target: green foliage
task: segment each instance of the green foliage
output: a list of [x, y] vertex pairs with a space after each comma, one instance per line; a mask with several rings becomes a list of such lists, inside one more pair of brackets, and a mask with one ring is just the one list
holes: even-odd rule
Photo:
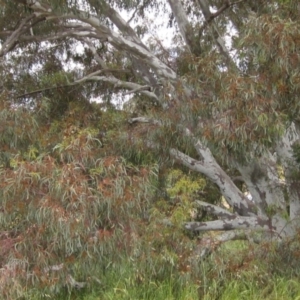
[[1, 101], [0, 104], [0, 124], [1, 128], [0, 133], [0, 147], [1, 151], [0, 158], [0, 165], [8, 165], [10, 158], [18, 153], [23, 153], [26, 151], [29, 144], [33, 143], [33, 142], [38, 131], [38, 125], [36, 120], [34, 116], [26, 110], [21, 108], [17, 109], [12, 109], [6, 104]]
[[[213, 183], [178, 166], [170, 157], [170, 148], [175, 148], [197, 159], [193, 136], [186, 134], [185, 127], [204, 143], [231, 174], [236, 164], [261, 157], [266, 151], [273, 151], [277, 141], [292, 122], [299, 126], [300, 83], [299, 76], [300, 51], [299, 0], [265, 1], [237, 1], [218, 15], [214, 15], [204, 23], [195, 1], [181, 1], [192, 21], [187, 32], [192, 47], [183, 47], [176, 33], [170, 50], [154, 38], [148, 43], [151, 53], [176, 72], [177, 80], [169, 80], [161, 75], [162, 69], [149, 65], [145, 53], [132, 45], [132, 53], [121, 44], [124, 38], [131, 42], [137, 39], [126, 26], [141, 21], [146, 24], [132, 29], [141, 37], [153, 32], [146, 16], [166, 9], [165, 1], [65, 1], [53, 0], [40, 2], [55, 13], [41, 17], [23, 2], [2, 0], [0, 4], [0, 38], [2, 46], [27, 17], [31, 17], [9, 52], [1, 61], [0, 76], [0, 298], [7, 299], [197, 299], [299, 299], [299, 285], [295, 280], [299, 275], [299, 243], [297, 239], [278, 245], [270, 243], [259, 247], [235, 242], [219, 248], [205, 261], [198, 261], [202, 235], [188, 235], [182, 227], [183, 222], [207, 220], [207, 216], [193, 205], [195, 199], [217, 204], [220, 200], [220, 192]], [[155, 91], [151, 98], [139, 91], [135, 97], [135, 107], [116, 108], [115, 101], [126, 97], [124, 85], [105, 81], [110, 76], [129, 84], [140, 84], [144, 93], [150, 84]], [[116, 15], [107, 8], [108, 4], [127, 13], [133, 20], [118, 23], [122, 38], [113, 43], [105, 34], [116, 27], [112, 23]], [[232, 44], [232, 62], [216, 44], [220, 36], [225, 36], [230, 25], [237, 31]], [[143, 115], [161, 121], [161, 126], [150, 123], [128, 125], [127, 118]], [[88, 33], [92, 22], [83, 23], [94, 13], [99, 26]], [[294, 144], [293, 157], [300, 163], [300, 148]], [[271, 204], [265, 211], [270, 218], [278, 212]], [[225, 1], [210, 1], [214, 9], [222, 8]], [[294, 166], [289, 176], [297, 179], [299, 168]], [[80, 292], [75, 288], [80, 282], [87, 284]], [[85, 26], [84, 32], [80, 31], [79, 23]], [[172, 14], [168, 25], [173, 26]], [[90, 103], [94, 99], [101, 103]]]
[[[62, 156], [60, 164], [49, 156], [40, 157], [34, 161], [28, 162], [15, 159], [13, 170], [1, 169], [1, 206], [3, 210], [0, 217], [1, 230], [7, 232], [7, 236], [2, 242], [12, 238], [14, 242], [9, 248], [11, 253], [3, 258], [3, 265], [12, 267], [11, 261], [17, 259], [20, 270], [18, 277], [26, 286], [31, 285], [50, 291], [54, 288], [69, 284], [66, 280], [68, 273], [76, 274], [76, 268], [80, 270], [80, 277], [85, 278], [93, 273], [93, 264], [100, 261], [105, 265], [109, 259], [114, 261], [118, 259], [118, 253], [111, 251], [114, 240], [119, 246], [120, 254], [128, 248], [131, 242], [129, 235], [128, 241], [122, 241], [121, 236], [124, 228], [130, 229], [136, 222], [140, 222], [143, 214], [148, 205], [148, 198], [152, 191], [147, 185], [147, 175], [138, 176], [139, 170], [132, 167], [126, 167], [125, 163], [120, 159], [112, 157], [94, 161], [95, 167], [102, 173], [93, 171], [88, 175], [90, 162], [77, 155], [77, 151], [85, 151], [85, 147], [71, 147], [67, 150], [74, 155]], [[65, 265], [59, 274], [43, 271], [53, 265]], [[11, 285], [8, 277], [6, 285], [2, 286], [2, 293], [10, 293], [6, 286]], [[30, 282], [25, 278], [30, 272]], [[27, 270], [24, 274], [23, 263]], [[110, 242], [105, 241], [111, 237]]]
[[[286, 1], [283, 7], [274, 8], [279, 4], [273, 1], [268, 5], [261, 5], [265, 11], [260, 13], [246, 15], [244, 21], [238, 24], [238, 35], [234, 40], [234, 48], [236, 52], [236, 57], [240, 64], [238, 73], [235, 68], [228, 68], [222, 72], [222, 57], [215, 50], [204, 51], [202, 56], [194, 56], [184, 52], [179, 55], [177, 63], [179, 74], [183, 75], [189, 84], [198, 95], [191, 99], [185, 99], [176, 106], [176, 114], [172, 111], [170, 117], [174, 123], [184, 124], [189, 128], [193, 128], [195, 134], [204, 138], [212, 151], [225, 162], [232, 155], [241, 162], [261, 155], [271, 147], [282, 135], [291, 122], [298, 118], [299, 112], [299, 54], [299, 35], [300, 31], [298, 18], [287, 18], [287, 14], [293, 17], [293, 10], [298, 1]], [[176, 130], [176, 134], [180, 136], [180, 130]], [[199, 130], [199, 115], [201, 119]], [[173, 141], [172, 145], [179, 147]], [[183, 145], [182, 140], [179, 144]]]
[[[8, 109], [7, 117], [2, 119], [3, 124], [9, 124], [10, 118], [14, 118], [13, 127], [28, 128], [24, 133], [26, 139], [21, 145], [22, 135], [16, 135], [16, 141], [13, 147], [18, 153], [10, 151], [10, 138], [2, 139], [1, 147], [10, 153], [7, 166], [2, 163], [0, 175], [1, 179], [0, 197], [1, 203], [0, 221], [1, 235], [1, 263], [5, 270], [10, 270], [14, 275], [10, 277], [0, 273], [1, 297], [16, 298], [29, 292], [31, 287], [37, 288], [41, 294], [54, 294], [67, 287], [72, 289], [69, 274], [77, 279], [86, 281], [95, 272], [118, 260], [135, 249], [133, 237], [139, 224], [143, 224], [153, 193], [153, 184], [156, 180], [156, 167], [150, 165], [139, 167], [129, 164], [121, 157], [105, 154], [113, 141], [112, 135], [109, 140], [99, 140], [99, 127], [111, 130], [119, 123], [110, 118], [100, 118], [98, 125], [92, 117], [85, 118], [85, 113], [93, 116], [89, 108], [78, 110], [77, 106], [69, 107], [68, 111], [50, 126], [43, 119], [37, 127], [32, 126], [24, 127], [39, 115], [24, 108]], [[51, 266], [64, 266], [58, 271], [51, 271]], [[14, 135], [14, 131], [3, 131], [3, 137], [9, 133]], [[9, 288], [14, 281], [14, 289]], [[122, 119], [119, 115], [115, 120]], [[128, 237], [124, 241], [124, 235]]]
[[167, 191], [170, 197], [174, 197], [178, 195], [182, 195], [183, 198], [188, 197], [192, 195], [198, 191], [203, 189], [205, 187], [206, 183], [205, 179], [203, 178], [198, 178], [198, 180], [194, 180], [190, 177], [185, 174], [180, 170], [179, 169], [175, 169], [170, 172], [170, 173], [167, 179], [167, 187], [168, 185]]

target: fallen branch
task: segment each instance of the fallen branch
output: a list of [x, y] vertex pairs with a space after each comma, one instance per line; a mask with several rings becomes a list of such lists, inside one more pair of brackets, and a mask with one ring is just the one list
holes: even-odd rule
[[185, 229], [193, 231], [209, 231], [224, 230], [247, 229], [258, 229], [266, 231], [272, 231], [272, 224], [268, 217], [266, 218], [254, 216], [247, 216], [249, 217], [235, 215], [234, 216], [225, 220], [219, 220], [204, 222], [188, 222], [184, 224]]
[[249, 238], [247, 234], [243, 231], [244, 232], [238, 231], [229, 231], [231, 232], [226, 232], [216, 236], [212, 237], [206, 237], [202, 238], [194, 251], [190, 259], [194, 262], [194, 260], [204, 259], [214, 252], [215, 251], [224, 243], [229, 241], [238, 240], [249, 240]]
[[225, 209], [215, 205], [201, 201], [197, 200], [194, 202], [209, 213], [222, 218], [229, 218], [227, 219], [235, 218], [236, 216], [236, 214], [232, 213]]

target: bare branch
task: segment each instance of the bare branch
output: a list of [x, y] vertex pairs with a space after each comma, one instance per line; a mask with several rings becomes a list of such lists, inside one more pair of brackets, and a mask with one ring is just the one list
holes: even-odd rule
[[[79, 10], [74, 14], [70, 12], [60, 15], [51, 11], [51, 8], [47, 5], [45, 5], [38, 1], [28, 0], [28, 4], [34, 11], [36, 16], [44, 17], [48, 20], [53, 19], [59, 20], [66, 19], [77, 20], [91, 26], [89, 27], [81, 27], [79, 31], [78, 28], [74, 28], [68, 31], [64, 31], [51, 36], [41, 37], [31, 37], [33, 36], [22, 37], [22, 40], [33, 41], [51, 40], [70, 36], [81, 40], [84, 37], [91, 37], [99, 40], [108, 42], [117, 49], [123, 51], [130, 53], [133, 57], [138, 58], [140, 65], [148, 65], [148, 69], [151, 68], [163, 80], [176, 81], [177, 77], [176, 73], [159, 59], [149, 50], [145, 46], [140, 40], [130, 26], [121, 17], [116, 11], [107, 5], [104, 11], [118, 27], [123, 34], [123, 36], [114, 31], [102, 24], [98, 16], [91, 15]], [[0, 54], [2, 56], [15, 46], [16, 38], [9, 41], [9, 47], [2, 48]], [[154, 83], [149, 80], [148, 83]], [[79, 25], [75, 23], [74, 25]]]
[[128, 40], [132, 41], [141, 46], [147, 49], [147, 48], [136, 34], [135, 32], [116, 10], [112, 7], [106, 2], [101, 2], [100, 4], [102, 8], [101, 13], [105, 15], [112, 21]]
[[[220, 34], [216, 24], [212, 23], [212, 34], [219, 49], [221, 54], [226, 58], [227, 63], [231, 66], [236, 66], [234, 62], [232, 60], [229, 52], [225, 45], [225, 41], [224, 40]], [[212, 22], [216, 17], [211, 12], [209, 8], [209, 4], [208, 4], [207, 0], [198, 0], [200, 6], [203, 14], [205, 18], [205, 21], [207, 24]], [[227, 6], [229, 5], [229, 0], [226, 0], [223, 6], [221, 12], [217, 15], [220, 15], [224, 10], [228, 8]]]
[[89, 48], [92, 52], [93, 54], [95, 59], [103, 69], [106, 69], [107, 67], [104, 61], [98, 54], [96, 49], [92, 43], [90, 42], [88, 38], [83, 38], [82, 40], [87, 44]]
[[[70, 30], [66, 31], [58, 32], [54, 34], [44, 35], [46, 36], [34, 35], [35, 36], [29, 35], [23, 35], [19, 37], [18, 42], [25, 42], [29, 43], [34, 42], [50, 41], [54, 41], [67, 37], [73, 37], [79, 40], [81, 40], [83, 36], [84, 37], [96, 38], [100, 41], [107, 41], [107, 38], [103, 38], [103, 37], [99, 35], [97, 36], [94, 32], [86, 30], [82, 31], [81, 31], [74, 29], [75, 30]], [[6, 33], [2, 32], [0, 34], [3, 37], [7, 35]]]
[[204, 148], [202, 152], [204, 156], [203, 160], [197, 160], [183, 153], [176, 149], [171, 149], [170, 152], [171, 156], [190, 169], [203, 174], [206, 176], [219, 187], [220, 191], [225, 198], [229, 205], [237, 211], [239, 215], [251, 215], [255, 213], [254, 205], [251, 201], [247, 199], [243, 193], [237, 188], [230, 178], [217, 163], [211, 154], [208, 148]]
[[226, 10], [230, 7], [238, 4], [245, 1], [246, 0], [242, 0], [230, 3], [230, 1], [229, 0], [225, 0], [223, 4], [216, 12], [212, 13], [211, 12], [209, 16], [206, 20], [206, 23], [209, 23], [214, 19], [219, 16]]
[[125, 93], [124, 95], [131, 94], [131, 93], [135, 93], [143, 91], [150, 91], [151, 89], [152, 88], [148, 85], [143, 85], [145, 86], [141, 86], [137, 88]]
[[30, 96], [35, 94], [42, 93], [46, 91], [57, 89], [68, 87], [72, 86], [70, 85], [72, 84], [69, 84], [65, 85], [53, 86], [40, 89], [35, 90], [27, 93], [21, 94], [16, 96], [16, 98], [22, 98]]
[[[115, 9], [107, 4], [106, 2], [101, 3], [102, 8], [101, 13], [107, 16], [117, 27], [121, 31], [123, 35], [126, 39], [135, 43], [147, 50], [147, 48], [135, 32], [129, 25]], [[137, 78], [141, 78], [147, 83], [153, 85], [157, 84], [157, 80], [155, 80], [153, 75], [149, 72], [149, 68], [146, 67], [144, 61], [139, 59], [140, 58], [130, 55], [133, 64], [135, 65], [134, 72]], [[139, 70], [140, 74], [137, 74]]]
[[162, 122], [158, 120], [152, 119], [145, 117], [135, 117], [137, 118], [132, 118], [127, 121], [131, 124], [136, 123], [148, 123], [161, 126], [162, 124]]
[[168, 0], [168, 1], [173, 13], [178, 25], [181, 35], [182, 36], [184, 41], [189, 48], [190, 51], [193, 52], [193, 45], [192, 40], [193, 42], [192, 31], [192, 27], [189, 22], [187, 16], [181, 3], [181, 1], [173, 0]]
[[[217, 162], [208, 148], [202, 144], [200, 140], [195, 138], [191, 132], [187, 128], [183, 128], [182, 131], [191, 138], [198, 153], [202, 160], [195, 159], [185, 154], [177, 149], [170, 149], [170, 155], [182, 164], [190, 169], [206, 176], [219, 187], [220, 191], [230, 206], [241, 216], [251, 216], [255, 215], [257, 210], [253, 202], [250, 201], [238, 188]], [[133, 123], [138, 122], [155, 124], [161, 126], [162, 122], [155, 120], [141, 117], [129, 120], [129, 123]], [[226, 212], [230, 215], [227, 215], [231, 217], [230, 213]]]
[[208, 212], [216, 216], [223, 218], [232, 218], [236, 217], [236, 214], [232, 213], [227, 210], [215, 205], [205, 202], [198, 200], [197, 200], [194, 202]]
[[263, 218], [255, 216], [251, 217], [238, 216], [236, 215], [230, 219], [223, 220], [219, 220], [204, 222], [189, 222], [185, 223], [185, 229], [193, 231], [205, 231], [224, 230], [247, 229], [257, 229], [269, 231], [273, 229], [271, 221], [267, 218]]
[[134, 11], [132, 15], [127, 22], [128, 25], [133, 19], [138, 11], [142, 11], [148, 3], [149, 1], [147, 0], [143, 2], [144, 3], [138, 6], [137, 7], [135, 11]]
[[232, 231], [228, 231], [213, 237], [208, 237], [202, 238], [199, 244], [198, 244], [191, 257], [191, 259], [195, 260], [204, 259], [219, 248], [223, 243], [234, 240], [250, 240], [248, 235], [247, 235], [245, 231], [234, 230]]
[[22, 20], [21, 21], [16, 30], [11, 33], [11, 34], [3, 44], [1, 49], [0, 52], [0, 57], [2, 57], [9, 52], [13, 50], [19, 41], [19, 38], [21, 34], [30, 29], [30, 22], [34, 17], [34, 15], [31, 15], [26, 18]]
[[138, 6], [137, 7], [132, 14], [132, 16], [128, 19], [127, 24], [129, 24], [134, 18], [136, 14], [141, 8], [142, 7]]
[[132, 82], [123, 81], [116, 78], [112, 76], [86, 76], [79, 80], [75, 81], [75, 83], [81, 83], [85, 81], [101, 81], [106, 82], [111, 84], [116, 88], [122, 88], [126, 89], [131, 90], [131, 91], [136, 90], [143, 94], [147, 95], [147, 96], [156, 100], [156, 101], [160, 101], [159, 100], [156, 95], [152, 92], [145, 90], [143, 90], [143, 86], [140, 85]]
[[152, 98], [157, 101], [158, 101], [158, 99], [155, 94], [147, 90], [145, 90], [145, 87], [131, 82], [126, 82], [118, 79], [111, 75], [109, 76], [97, 76], [97, 74], [114, 71], [118, 72], [118, 70], [114, 70], [108, 69], [110, 70], [100, 70], [92, 73], [67, 85], [63, 85], [52, 87], [54, 86], [40, 89], [30, 92], [19, 95], [16, 97], [19, 98], [26, 97], [31, 95], [44, 92], [52, 89], [56, 89], [74, 86], [82, 83], [88, 81], [101, 81], [110, 83], [114, 85], [115, 87], [129, 89], [131, 93], [134, 93], [139, 92], [146, 95], [151, 98]]
[[178, 160], [183, 164], [192, 170], [194, 170], [203, 174], [212, 180], [219, 187], [220, 191], [225, 198], [229, 205], [237, 211], [239, 215], [253, 215], [256, 211], [255, 206], [238, 188], [231, 179], [216, 161], [209, 148], [204, 145], [199, 139], [195, 138], [193, 134], [190, 130], [186, 128], [182, 128], [182, 133], [191, 138], [195, 148], [201, 159], [200, 161], [192, 158], [177, 150], [173, 149], [172, 148], [170, 152], [172, 156]]
[[207, 13], [207, 17], [204, 24], [203, 25], [199, 30], [200, 34], [213, 20], [219, 16], [226, 10], [230, 7], [238, 4], [245, 1], [246, 0], [241, 0], [239, 1], [238, 1], [231, 3], [229, 1], [225, 1], [224, 3], [216, 12], [212, 13], [209, 10], [209, 13]]

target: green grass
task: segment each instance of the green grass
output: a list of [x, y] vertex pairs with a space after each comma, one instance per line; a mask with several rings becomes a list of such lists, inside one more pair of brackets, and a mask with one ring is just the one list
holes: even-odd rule
[[105, 277], [102, 278], [102, 284], [97, 287], [93, 287], [90, 293], [69, 299], [96, 300], [125, 300], [142, 299], [146, 300], [159, 299], [169, 300], [190, 299], [197, 299], [198, 295], [198, 286], [189, 282], [177, 274], [166, 273], [165, 278], [159, 280], [153, 276], [148, 276], [142, 272], [139, 272], [130, 265], [124, 263], [124, 267], [114, 271], [107, 272]]
[[220, 282], [217, 279], [210, 283], [204, 294], [199, 294], [198, 286], [194, 284], [187, 285], [178, 287], [175, 280], [167, 280], [160, 283], [152, 282], [145, 282], [141, 284], [133, 284], [124, 279], [114, 283], [112, 282], [103, 289], [96, 289], [81, 294], [75, 292], [68, 296], [62, 295], [56, 299], [88, 300], [165, 300], [192, 300], [196, 299], [211, 300], [264, 300], [300, 300], [300, 284], [297, 279], [277, 278], [272, 277], [263, 287], [260, 282], [252, 281], [248, 281], [248, 276], [239, 280], [227, 280]]
[[250, 282], [247, 282], [242, 279], [240, 280], [229, 281], [225, 283], [226, 287], [221, 290], [223, 291], [218, 290], [217, 283], [212, 286], [211, 290], [202, 298], [205, 300], [211, 300], [215, 299], [226, 300], [289, 300], [300, 300], [300, 284], [297, 279], [275, 278], [270, 278], [270, 280], [265, 287], [261, 287], [260, 284], [254, 281]]
[[190, 272], [180, 272], [176, 266], [158, 261], [132, 261], [125, 259], [116, 264], [111, 264], [104, 270], [99, 270], [98, 281], [91, 279], [87, 288], [81, 291], [73, 290], [70, 294], [67, 289], [55, 295], [49, 293], [43, 297], [39, 291], [32, 292], [22, 299], [38, 300], [43, 299], [72, 300], [192, 300], [196, 299], [213, 300], [300, 300], [300, 283], [299, 279], [300, 269], [297, 254], [297, 247], [291, 244], [278, 247], [267, 245], [256, 246], [241, 242], [231, 242], [221, 247], [207, 259], [198, 264], [194, 263]]

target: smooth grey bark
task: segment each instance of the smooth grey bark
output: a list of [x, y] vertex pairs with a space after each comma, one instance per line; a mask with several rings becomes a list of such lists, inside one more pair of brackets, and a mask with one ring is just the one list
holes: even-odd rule
[[251, 195], [253, 200], [257, 206], [259, 215], [266, 215], [266, 209], [272, 205], [276, 209], [282, 211], [286, 209], [286, 205], [284, 199], [284, 194], [281, 181], [278, 173], [276, 161], [274, 157], [268, 153], [265, 153], [265, 156], [257, 161], [253, 161], [244, 166], [239, 164], [237, 167]]
[[182, 5], [180, 1], [174, 0], [168, 0], [170, 6], [177, 22], [178, 27], [182, 37], [185, 43], [188, 47], [191, 52], [193, 51], [193, 46], [192, 39], [193, 41], [192, 32], [192, 27], [190, 23]]
[[170, 153], [172, 157], [190, 169], [206, 176], [219, 187], [221, 193], [225, 198], [228, 204], [236, 210], [239, 214], [245, 216], [254, 214], [254, 206], [240, 190], [236, 186], [230, 178], [218, 164], [214, 158], [211, 154], [209, 148], [205, 148], [200, 152], [204, 155], [204, 159], [201, 161], [192, 158], [176, 149], [171, 149]]

